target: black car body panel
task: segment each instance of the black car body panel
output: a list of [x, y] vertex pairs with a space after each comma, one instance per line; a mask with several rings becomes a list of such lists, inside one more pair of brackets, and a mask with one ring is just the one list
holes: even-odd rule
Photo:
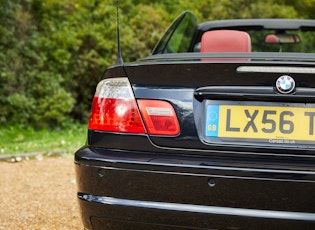
[[[139, 229], [151, 229], [152, 225], [185, 228], [200, 228], [204, 229], [223, 228], [250, 228], [261, 229], [278, 227], [289, 229], [296, 229], [300, 227], [311, 230], [314, 226], [314, 205], [311, 194], [313, 194], [315, 178], [312, 168], [313, 164], [305, 159], [300, 161], [300, 169], [295, 169], [296, 165], [289, 165], [294, 160], [289, 158], [285, 160], [281, 158], [275, 159], [270, 163], [259, 158], [250, 160], [240, 158], [199, 156], [184, 156], [171, 153], [147, 152], [131, 152], [118, 150], [106, 151], [86, 148], [81, 150], [77, 157], [82, 163], [76, 166], [79, 181], [78, 188], [81, 207], [84, 207], [85, 226], [90, 226], [90, 217], [98, 217], [94, 229], [104, 229], [107, 224], [113, 229], [130, 228], [134, 225]], [[282, 166], [287, 165], [286, 169], [277, 169], [280, 161]], [[300, 202], [305, 199], [311, 202]], [[143, 226], [135, 225], [142, 222]]]
[[[228, 52], [201, 53], [195, 50], [204, 32], [214, 29], [263, 30], [290, 30], [315, 28], [315, 22], [311, 20], [229, 20], [221, 22], [208, 22], [198, 25], [189, 11], [177, 18], [153, 51], [153, 55], [137, 62], [114, 66], [106, 70], [96, 91], [89, 128], [87, 144], [75, 153], [75, 163], [79, 201], [84, 227], [88, 229], [291, 229], [315, 229], [315, 147], [314, 143], [315, 91], [315, 55], [311, 53], [265, 52], [240, 53]], [[153, 130], [146, 117], [176, 117], [175, 122], [168, 126], [175, 132]], [[281, 91], [277, 85], [280, 78], [294, 79], [294, 88]], [[127, 109], [121, 106], [122, 101], [132, 107], [129, 118], [118, 126], [113, 125]], [[189, 38], [183, 40], [182, 46], [174, 42], [179, 30]], [[212, 132], [217, 126], [224, 127], [225, 133]], [[129, 124], [140, 124], [140, 128], [130, 129]], [[160, 121], [165, 126], [170, 120]], [[176, 132], [176, 121], [181, 129]], [[167, 105], [161, 108], [155, 104]], [[222, 109], [216, 114], [214, 109]]]

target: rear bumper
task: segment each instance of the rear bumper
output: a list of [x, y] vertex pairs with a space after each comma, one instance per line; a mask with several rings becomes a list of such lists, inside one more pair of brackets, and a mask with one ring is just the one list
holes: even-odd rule
[[83, 148], [76, 153], [76, 172], [78, 187], [78, 197], [84, 224], [87, 229], [210, 229], [269, 229], [273, 228], [290, 229], [315, 229], [315, 224], [315, 176], [312, 171], [294, 170], [273, 170], [222, 166], [219, 161], [212, 162], [205, 157], [195, 157], [114, 151]]

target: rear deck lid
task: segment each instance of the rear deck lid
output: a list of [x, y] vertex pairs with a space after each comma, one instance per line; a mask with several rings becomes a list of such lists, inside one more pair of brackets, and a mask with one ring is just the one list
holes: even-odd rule
[[296, 63], [292, 64], [280, 62], [275, 65], [268, 64], [261, 62], [241, 63], [177, 62], [149, 63], [126, 66], [126, 71], [134, 91], [137, 100], [148, 99], [165, 101], [171, 104], [177, 116], [180, 127], [180, 133], [176, 136], [171, 137], [155, 135], [149, 135], [155, 145], [162, 147], [205, 150], [240, 149], [247, 151], [262, 149], [270, 151], [289, 149], [314, 149], [315, 131], [315, 65], [311, 62], [302, 66]]

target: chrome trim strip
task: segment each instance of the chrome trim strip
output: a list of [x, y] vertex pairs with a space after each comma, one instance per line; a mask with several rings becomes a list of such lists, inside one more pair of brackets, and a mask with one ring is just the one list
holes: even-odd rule
[[315, 68], [311, 67], [293, 67], [267, 66], [240, 66], [237, 68], [237, 72], [242, 73], [246, 73], [250, 72], [255, 73], [279, 73], [283, 74], [294, 73], [311, 74], [315, 74]]
[[245, 217], [266, 218], [275, 219], [300, 220], [305, 221], [315, 221], [315, 213], [293, 212], [285, 211], [263, 210], [252, 209], [236, 208], [225, 207], [209, 206], [202, 205], [184, 204], [175, 203], [159, 202], [148, 201], [132, 200], [101, 196], [97, 196], [85, 194], [78, 193], [78, 197], [83, 200], [90, 202], [95, 202], [107, 205], [113, 205], [126, 206], [140, 208], [146, 208], [163, 210], [176, 211], [189, 212], [209, 214], [224, 215], [240, 216]]

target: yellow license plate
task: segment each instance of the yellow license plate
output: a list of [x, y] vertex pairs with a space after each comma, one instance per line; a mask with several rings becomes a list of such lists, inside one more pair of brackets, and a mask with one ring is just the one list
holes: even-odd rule
[[282, 143], [294, 144], [295, 140], [306, 141], [311, 141], [315, 140], [315, 108], [266, 106], [224, 105], [207, 105], [206, 122], [206, 137], [234, 138], [259, 139], [268, 139], [270, 143], [276, 143], [280, 140], [286, 140]]

